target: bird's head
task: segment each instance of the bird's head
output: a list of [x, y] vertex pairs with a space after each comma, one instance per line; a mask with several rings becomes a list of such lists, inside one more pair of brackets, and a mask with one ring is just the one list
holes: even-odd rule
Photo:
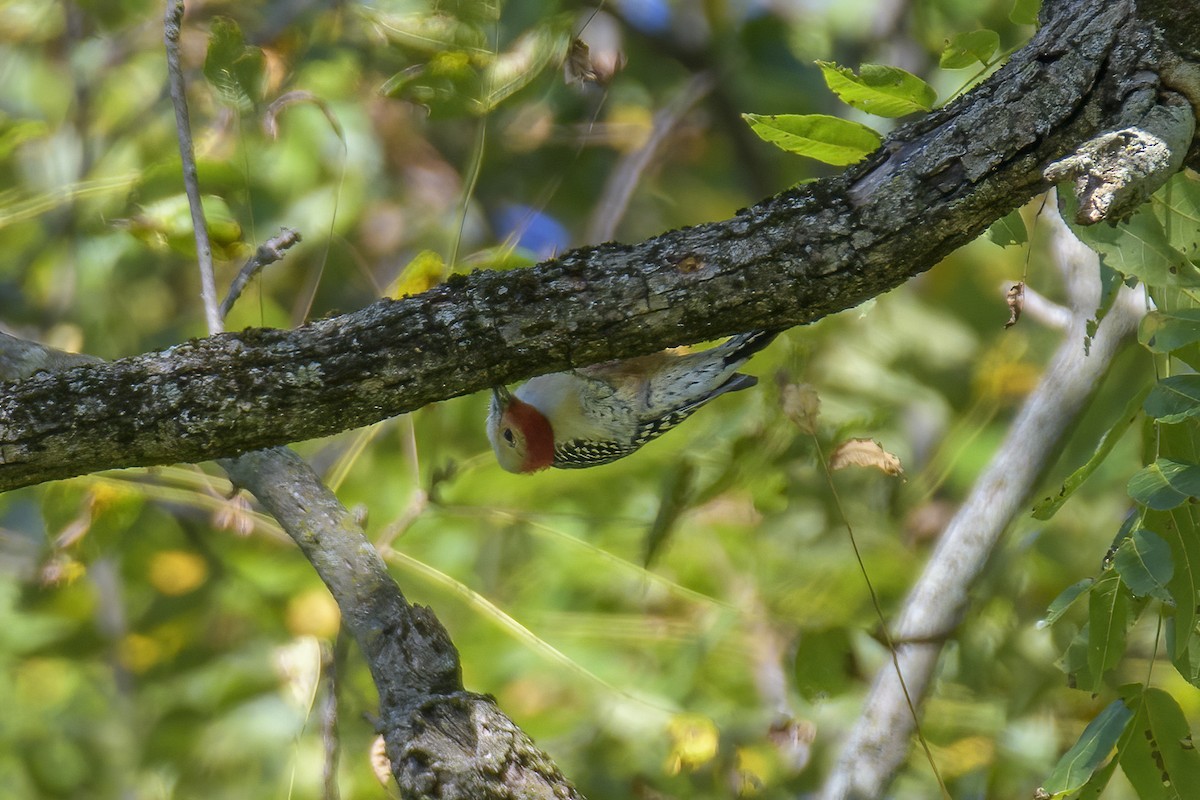
[[503, 387], [495, 387], [489, 412], [487, 430], [493, 449], [502, 468], [510, 472], [525, 473], [537, 471], [551, 466], [554, 458], [554, 438], [550, 423], [538, 409], [516, 397]]

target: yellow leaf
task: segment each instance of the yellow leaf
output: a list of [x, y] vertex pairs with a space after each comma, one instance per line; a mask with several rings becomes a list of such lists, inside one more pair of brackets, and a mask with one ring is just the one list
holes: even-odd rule
[[208, 576], [208, 567], [202, 556], [186, 551], [172, 550], [158, 552], [150, 559], [148, 579], [150, 583], [158, 592], [168, 596], [179, 596], [189, 593], [204, 583]]
[[320, 638], [330, 639], [336, 636], [340, 622], [340, 612], [335, 602], [324, 587], [312, 589], [295, 596], [288, 602], [286, 614], [286, 624], [290, 632], [296, 635], [308, 635]]
[[668, 724], [668, 732], [672, 740], [672, 745], [665, 768], [669, 774], [677, 774], [683, 769], [694, 770], [706, 764], [716, 756], [719, 742], [719, 734], [716, 725], [710, 718], [696, 714], [681, 714], [673, 717]]
[[118, 660], [133, 673], [139, 674], [145, 672], [161, 660], [162, 654], [162, 649], [154, 639], [146, 635], [135, 633], [130, 633], [121, 640], [118, 646]]
[[403, 269], [398, 277], [389, 288], [387, 294], [397, 299], [411, 295], [419, 294], [437, 285], [444, 279], [447, 272], [445, 262], [438, 253], [427, 250], [419, 253]]

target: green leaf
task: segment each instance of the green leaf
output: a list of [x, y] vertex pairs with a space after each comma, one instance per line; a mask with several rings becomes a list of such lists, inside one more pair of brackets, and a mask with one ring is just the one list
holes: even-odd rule
[[1140, 206], [1126, 222], [1113, 226], [1107, 224], [1081, 225], [1074, 220], [1078, 205], [1072, 192], [1060, 193], [1063, 205], [1063, 218], [1079, 239], [1098, 253], [1105, 264], [1127, 276], [1132, 276], [1151, 286], [1189, 287], [1200, 286], [1200, 271], [1178, 250], [1173, 247], [1164, 226], [1149, 204]]
[[[476, 57], [483, 58], [491, 55], [487, 49], [487, 35], [480, 20], [442, 11], [422, 11], [403, 13], [393, 13], [365, 7], [360, 11], [392, 42], [421, 53], [431, 54], [447, 50], [463, 50]], [[458, 10], [481, 8], [487, 4], [457, 3]]]
[[1015, 209], [1002, 218], [997, 220], [988, 228], [987, 235], [990, 241], [1002, 247], [1013, 245], [1024, 245], [1028, 240], [1028, 232], [1019, 209]]
[[917, 112], [930, 110], [936, 100], [936, 91], [922, 79], [900, 68], [884, 65], [862, 64], [857, 75], [851, 69], [829, 62], [817, 61], [827, 85], [840, 99], [856, 109], [883, 117], [898, 117]]
[[1088, 590], [1095, 582], [1093, 578], [1084, 578], [1063, 590], [1051, 603], [1043, 619], [1038, 622], [1038, 628], [1044, 628], [1054, 624], [1082, 594]]
[[1015, 0], [1009, 15], [1010, 20], [1017, 24], [1025, 24], [1036, 25], [1038, 15], [1041, 5], [1041, 0]]
[[1090, 672], [1098, 678], [1118, 664], [1125, 651], [1125, 636], [1129, 619], [1129, 597], [1117, 574], [1111, 572], [1096, 582], [1089, 595], [1089, 622], [1088, 667]]
[[865, 125], [826, 115], [770, 115], [742, 114], [758, 137], [786, 151], [809, 157], [837, 166], [844, 166], [857, 162], [877, 148], [883, 139], [880, 135]]
[[972, 66], [977, 63], [987, 65], [999, 47], [1000, 40], [998, 32], [986, 29], [957, 34], [950, 39], [940, 55], [939, 66], [944, 69], [959, 69]]
[[1176, 638], [1174, 626], [1168, 626], [1166, 632], [1167, 647], [1173, 664], [1180, 675], [1192, 685], [1200, 688], [1200, 636], [1193, 632], [1180, 648]]
[[1184, 171], [1176, 174], [1152, 196], [1152, 205], [1163, 225], [1169, 243], [1186, 257], [1195, 260], [1200, 253], [1200, 182], [1191, 173]]
[[264, 56], [259, 48], [247, 46], [237, 23], [230, 18], [218, 17], [213, 20], [203, 73], [224, 104], [246, 111], [261, 97], [264, 68]]
[[795, 687], [798, 692], [809, 701], [838, 696], [850, 686], [854, 665], [854, 651], [848, 630], [843, 627], [806, 631], [801, 633], [798, 651], [794, 666]]
[[1092, 672], [1088, 665], [1088, 655], [1090, 648], [1090, 630], [1089, 625], [1085, 623], [1072, 640], [1057, 663], [1058, 667], [1068, 675], [1068, 685], [1079, 690], [1093, 692], [1102, 687], [1102, 676]]
[[1161, 689], [1147, 688], [1140, 691], [1140, 703], [1125, 701], [1137, 709], [1129, 724], [1130, 735], [1122, 743], [1119, 759], [1123, 771], [1141, 798], [1168, 798], [1172, 800], [1186, 800], [1193, 797], [1196, 787], [1200, 785], [1200, 754], [1195, 751], [1190, 728], [1182, 711], [1172, 696]]
[[1133, 714], [1123, 701], [1118, 699], [1111, 703], [1089, 723], [1077, 741], [1060, 759], [1041, 789], [1051, 797], [1060, 797], [1079, 790], [1090, 780], [1097, 769], [1109, 756], [1126, 727]]
[[1144, 317], [1139, 327], [1138, 338], [1140, 343], [1154, 352], [1167, 353], [1200, 341], [1200, 310], [1195, 308], [1166, 311], [1152, 311]]
[[1144, 409], [1149, 417], [1158, 419], [1165, 423], [1175, 423], [1187, 418], [1200, 414], [1200, 375], [1187, 374], [1168, 377], [1158, 382], [1145, 400]]
[[1135, 473], [1128, 483], [1127, 488], [1130, 495], [1135, 501], [1155, 510], [1168, 510], [1176, 507], [1193, 497], [1200, 496], [1200, 466], [1161, 458]]
[[1032, 517], [1041, 520], [1050, 520], [1066, 501], [1095, 471], [1107, 457], [1113, 448], [1140, 413], [1143, 401], [1149, 391], [1149, 387], [1144, 387], [1131, 398], [1122, 414], [1103, 436], [1089, 460], [1066, 479], [1057, 494], [1044, 498], [1033, 508]]
[[531, 82], [550, 64], [560, 64], [565, 57], [570, 43], [569, 21], [556, 19], [544, 23], [519, 37], [506, 52], [500, 54], [484, 69], [483, 78], [484, 94], [475, 112], [482, 114], [489, 112], [506, 99]]
[[1090, 345], [1099, 328], [1100, 324], [1111, 309], [1121, 287], [1126, 281], [1125, 276], [1101, 262], [1100, 266], [1101, 286], [1101, 294], [1095, 314], [1086, 322], [1085, 339], [1085, 355], [1090, 353]]
[[1107, 762], [1104, 766], [1094, 772], [1076, 796], [1074, 800], [1100, 800], [1102, 795], [1118, 766], [1118, 759], [1114, 757]]
[[1200, 598], [1200, 531], [1196, 524], [1194, 505], [1189, 504], [1167, 512], [1148, 512], [1143, 525], [1165, 540], [1170, 547], [1173, 575], [1166, 585], [1175, 604], [1175, 610], [1171, 632], [1174, 645], [1172, 651], [1173, 657], [1181, 657], [1194, 636], [1197, 613], [1197, 603]]
[[1153, 532], [1143, 529], [1138, 529], [1118, 547], [1113, 563], [1121, 578], [1135, 596], [1151, 596], [1161, 600], [1171, 600], [1170, 595], [1166, 587], [1174, 572], [1169, 544]]
[[658, 553], [669, 537], [680, 517], [689, 507], [696, 492], [696, 466], [690, 459], [684, 458], [668, 469], [664, 478], [658, 511], [645, 537], [643, 566], [649, 567]]

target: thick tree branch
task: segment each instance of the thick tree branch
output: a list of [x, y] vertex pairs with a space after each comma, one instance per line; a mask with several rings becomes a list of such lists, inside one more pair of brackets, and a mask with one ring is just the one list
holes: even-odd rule
[[430, 609], [408, 603], [387, 571], [386, 565], [352, 516], [301, 458], [287, 448], [275, 448], [220, 462], [235, 483], [251, 491], [299, 545], [337, 601], [346, 627], [361, 648], [379, 692], [380, 723], [395, 778], [403, 798], [442, 798], [446, 800], [505, 800], [512, 797], [569, 800], [580, 797], [551, 761], [496, 705], [493, 699], [464, 690], [457, 650]]
[[1193, 4], [1098, 0], [1062, 0], [1047, 5], [1048, 19], [1033, 41], [1004, 68], [967, 96], [897, 131], [872, 157], [841, 175], [770, 198], [726, 221], [674, 231], [635, 245], [610, 244], [577, 250], [528, 270], [476, 273], [402, 301], [381, 301], [355, 313], [316, 322], [293, 331], [251, 330], [194, 341], [160, 352], [33, 378], [0, 391], [0, 490], [107, 468], [209, 459], [346, 430], [498, 383], [756, 328], [782, 328], [811, 322], [895, 287], [978, 235], [989, 223], [1047, 187], [1041, 171], [1104, 132], [1121, 129], [1148, 112], [1164, 64], [1179, 72], [1182, 52], [1200, 51], [1200, 9]]

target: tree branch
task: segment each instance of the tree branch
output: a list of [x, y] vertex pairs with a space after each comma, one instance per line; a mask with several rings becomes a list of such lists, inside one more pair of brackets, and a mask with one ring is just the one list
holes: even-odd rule
[[1168, 47], [1200, 49], [1200, 9], [1191, 4], [1145, 3], [1148, 13], [1161, 13], [1174, 38], [1165, 39], [1155, 18], [1139, 16], [1143, 4], [1132, 0], [1062, 0], [1047, 5], [1048, 20], [1031, 43], [974, 92], [894, 133], [875, 154], [843, 174], [769, 198], [731, 219], [670, 232], [638, 244], [582, 248], [528, 270], [473, 273], [416, 297], [375, 303], [361, 311], [312, 323], [295, 330], [249, 330], [190, 342], [164, 351], [25, 380], [0, 391], [0, 491], [107, 468], [211, 459], [346, 430], [499, 383], [757, 328], [784, 329], [849, 308], [920, 273], [981, 232], [989, 223], [1047, 187], [1041, 170], [1099, 134], [1124, 127], [1149, 109], [1126, 107], [1148, 95], [1126, 90], [1135, 75], [1142, 90], [1158, 81], [1150, 66], [1181, 61]]
[[[1022, 511], [1039, 478], [1059, 454], [1058, 448], [1119, 350], [1131, 338], [1144, 311], [1144, 293], [1123, 288], [1087, 351], [1084, 345], [1085, 330], [1098, 302], [1100, 283], [1096, 256], [1055, 218], [1059, 258], [1072, 261], [1068, 286], [1080, 286], [1072, 299], [1073, 318], [1061, 344], [1034, 392], [1029, 396], [1000, 447], [939, 540], [937, 548], [907, 598], [892, 636], [896, 644], [896, 656], [912, 701], [920, 704], [933, 676], [944, 642], [953, 635], [967, 607], [969, 592], [1012, 520]], [[879, 669], [859, 717], [821, 794], [827, 800], [880, 797], [907, 756], [915, 721], [891, 661]]]
[[443, 798], [447, 800], [506, 800], [513, 797], [568, 800], [580, 797], [553, 763], [488, 697], [464, 691], [458, 654], [444, 628], [428, 607], [410, 605], [388, 572], [385, 564], [352, 516], [300, 457], [287, 448], [274, 448], [219, 462], [236, 484], [250, 491], [298, 544], [339, 604], [344, 624], [361, 648], [379, 693], [380, 723], [394, 775], [403, 798]]

